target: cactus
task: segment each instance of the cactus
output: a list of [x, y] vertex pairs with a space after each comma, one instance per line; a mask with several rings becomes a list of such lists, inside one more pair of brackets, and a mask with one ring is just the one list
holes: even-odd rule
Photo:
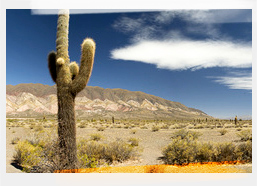
[[235, 120], [235, 124], [236, 126], [238, 122], [237, 117], [236, 115]]
[[57, 30], [56, 48], [56, 52], [53, 51], [49, 53], [48, 58], [48, 66], [52, 80], [56, 83], [57, 87], [58, 109], [58, 140], [60, 152], [60, 160], [59, 164], [60, 168], [65, 169], [72, 169], [77, 168], [77, 159], [76, 136], [75, 111], [74, 107], [75, 105], [75, 98], [78, 93], [85, 88], [91, 75], [93, 65], [94, 61], [95, 47], [95, 43], [91, 38], [86, 38], [81, 45], [82, 51], [80, 67], [74, 62], [70, 63], [68, 52], [68, 37], [69, 15], [69, 10], [61, 10], [58, 15]]

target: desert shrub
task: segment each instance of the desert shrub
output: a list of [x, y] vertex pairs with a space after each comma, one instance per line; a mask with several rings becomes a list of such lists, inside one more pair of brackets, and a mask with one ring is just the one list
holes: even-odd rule
[[105, 129], [105, 127], [101, 126], [102, 127], [98, 127], [97, 130], [100, 131], [104, 131]]
[[193, 129], [194, 127], [194, 125], [190, 124], [186, 127], [189, 129]]
[[34, 146], [27, 141], [19, 141], [15, 149], [16, 154], [15, 152], [13, 159], [14, 157], [14, 162], [22, 166], [23, 167], [23, 171], [28, 172], [35, 166], [36, 166], [40, 163], [41, 159], [40, 157], [43, 149], [42, 148], [38, 146]]
[[129, 142], [131, 146], [138, 146], [139, 144], [139, 139], [137, 138], [131, 138], [127, 141]]
[[13, 144], [13, 145], [18, 143], [20, 140], [20, 138], [18, 137], [16, 137], [11, 140], [11, 144]]
[[81, 168], [96, 168], [98, 165], [98, 161], [93, 157], [89, 158], [87, 154], [78, 153], [78, 167]]
[[221, 135], [225, 135], [228, 131], [224, 128], [220, 129], [219, 131]]
[[34, 128], [34, 130], [37, 132], [45, 130], [43, 129], [45, 128], [41, 125], [36, 125]]
[[165, 124], [167, 125], [164, 125], [160, 128], [163, 129], [169, 129], [169, 125]]
[[86, 128], [87, 124], [83, 123], [81, 123], [77, 126], [80, 128]]
[[40, 141], [42, 141], [40, 138], [40, 137], [39, 133], [33, 133], [35, 132], [31, 133], [30, 134], [27, 138], [26, 140], [32, 145], [35, 146], [39, 145]]
[[195, 127], [195, 129], [203, 129], [204, 127], [205, 126], [201, 124], [197, 124]]
[[130, 125], [126, 125], [125, 124], [124, 129], [129, 129], [130, 127]]
[[136, 129], [132, 129], [131, 132], [132, 134], [136, 134], [137, 130]]
[[107, 162], [111, 163], [115, 161], [122, 162], [127, 160], [130, 159], [137, 157], [137, 152], [134, 147], [122, 141], [114, 141], [107, 145], [105, 149], [105, 157], [104, 157]]
[[236, 151], [236, 155], [238, 160], [252, 161], [252, 143], [249, 139], [248, 141], [241, 144], [237, 146]]
[[184, 138], [182, 140], [180, 136], [176, 138], [170, 143], [170, 144], [163, 149], [162, 153], [163, 155], [162, 160], [163, 160], [165, 164], [181, 164], [193, 162], [195, 159], [195, 155], [197, 152], [196, 153], [197, 142], [191, 138], [192, 139], [187, 138], [189, 139]]
[[148, 127], [146, 126], [141, 126], [140, 129], [148, 129]]
[[237, 159], [236, 154], [235, 152], [236, 148], [235, 144], [234, 144], [230, 142], [231, 143], [220, 143], [216, 144], [214, 151], [214, 157], [213, 155], [214, 161], [233, 161]]
[[90, 135], [90, 139], [94, 141], [98, 141], [102, 139], [103, 137], [101, 134], [95, 133]]
[[160, 127], [156, 125], [152, 126], [152, 130], [151, 128], [152, 132], [156, 132], [160, 130]]
[[19, 141], [15, 147], [15, 153], [13, 157], [13, 161], [23, 167], [23, 171], [28, 172], [53, 172], [58, 169], [58, 149], [57, 138], [50, 132], [37, 132], [39, 133], [34, 133], [30, 137], [30, 139], [22, 140], [24, 141]]
[[[97, 163], [105, 161], [105, 162], [112, 163], [115, 161], [122, 162], [129, 159], [137, 157], [138, 155], [137, 149], [129, 144], [124, 142], [120, 140], [116, 141], [106, 144], [94, 141], [90, 141], [82, 140], [78, 143], [78, 154], [80, 154], [80, 156], [88, 161], [87, 158], [94, 163], [99, 162]], [[85, 159], [85, 155], [87, 156]]]
[[248, 130], [242, 130], [241, 132], [237, 133], [237, 136], [241, 138], [241, 141], [246, 141], [251, 140], [252, 142], [252, 130], [250, 129], [246, 129]]
[[31, 123], [29, 127], [30, 129], [34, 129], [35, 125], [35, 123]]
[[212, 161], [213, 157], [213, 153], [214, 149], [213, 145], [210, 143], [205, 143], [201, 144], [198, 144], [197, 149], [196, 160], [199, 162], [207, 162]]
[[202, 134], [203, 133], [188, 130], [184, 129], [181, 129], [177, 131], [173, 133], [174, 134], [170, 137], [174, 139], [175, 138], [181, 137], [179, 138], [183, 139], [187, 139], [191, 138], [193, 140], [197, 140]]
[[97, 161], [104, 158], [105, 149], [105, 145], [101, 143], [99, 143], [95, 141], [89, 141], [81, 140], [78, 144], [78, 154], [86, 154], [88, 158], [95, 158], [96, 162]]

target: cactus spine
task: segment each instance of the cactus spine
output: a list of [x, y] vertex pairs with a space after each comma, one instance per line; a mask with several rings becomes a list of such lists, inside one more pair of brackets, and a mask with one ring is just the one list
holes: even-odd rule
[[48, 66], [52, 80], [56, 83], [57, 87], [58, 109], [58, 136], [60, 152], [60, 160], [59, 164], [60, 168], [65, 169], [72, 169], [77, 168], [77, 159], [76, 136], [75, 111], [74, 107], [75, 105], [75, 98], [78, 93], [85, 88], [91, 75], [92, 70], [94, 61], [95, 47], [95, 43], [91, 38], [86, 38], [83, 42], [81, 46], [82, 53], [81, 58], [80, 69], [76, 62], [70, 63], [68, 52], [68, 37], [69, 15], [69, 10], [61, 10], [58, 15], [57, 30], [56, 48], [56, 52], [50, 52], [48, 56]]

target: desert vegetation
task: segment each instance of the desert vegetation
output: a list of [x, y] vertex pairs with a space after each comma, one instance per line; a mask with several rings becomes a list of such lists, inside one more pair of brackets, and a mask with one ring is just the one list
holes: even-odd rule
[[[196, 120], [130, 120], [115, 119], [115, 123], [112, 122], [112, 118], [108, 119], [78, 119], [76, 123], [77, 133], [78, 138], [77, 142], [78, 168], [91, 168], [121, 165], [172, 164], [185, 164], [195, 162], [236, 161], [252, 162], [252, 120], [238, 120], [236, 126], [233, 120], [200, 120], [200, 122]], [[57, 120], [45, 117], [47, 119], [6, 119], [6, 128], [10, 139], [9, 144], [14, 150], [12, 161], [21, 166], [24, 172], [51, 172], [60, 169], [58, 152], [57, 131]], [[21, 135], [20, 129], [26, 131], [27, 135]], [[224, 135], [220, 134], [222, 129], [227, 131]], [[158, 127], [158, 131], [152, 132], [154, 127]], [[99, 130], [99, 128], [104, 128], [104, 130]], [[154, 171], [149, 168], [149, 172]]]

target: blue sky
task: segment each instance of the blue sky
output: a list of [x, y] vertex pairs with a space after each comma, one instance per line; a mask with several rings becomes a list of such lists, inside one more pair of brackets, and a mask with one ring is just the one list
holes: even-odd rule
[[[146, 12], [129, 12], [109, 13], [97, 11], [90, 12], [86, 10], [71, 10], [69, 30], [69, 53], [71, 61], [80, 62], [80, 46], [84, 38], [91, 37], [96, 41], [96, 49], [95, 62], [92, 75], [88, 85], [106, 88], [120, 88], [135, 91], [140, 91], [174, 101], [180, 102], [186, 106], [199, 109], [214, 117], [224, 118], [237, 116], [252, 116], [252, 11], [239, 9], [225, 10], [181, 10]], [[6, 84], [16, 85], [20, 83], [38, 83], [54, 85], [47, 68], [47, 54], [55, 48], [57, 15], [53, 12], [38, 10], [17, 10], [6, 10]]]

